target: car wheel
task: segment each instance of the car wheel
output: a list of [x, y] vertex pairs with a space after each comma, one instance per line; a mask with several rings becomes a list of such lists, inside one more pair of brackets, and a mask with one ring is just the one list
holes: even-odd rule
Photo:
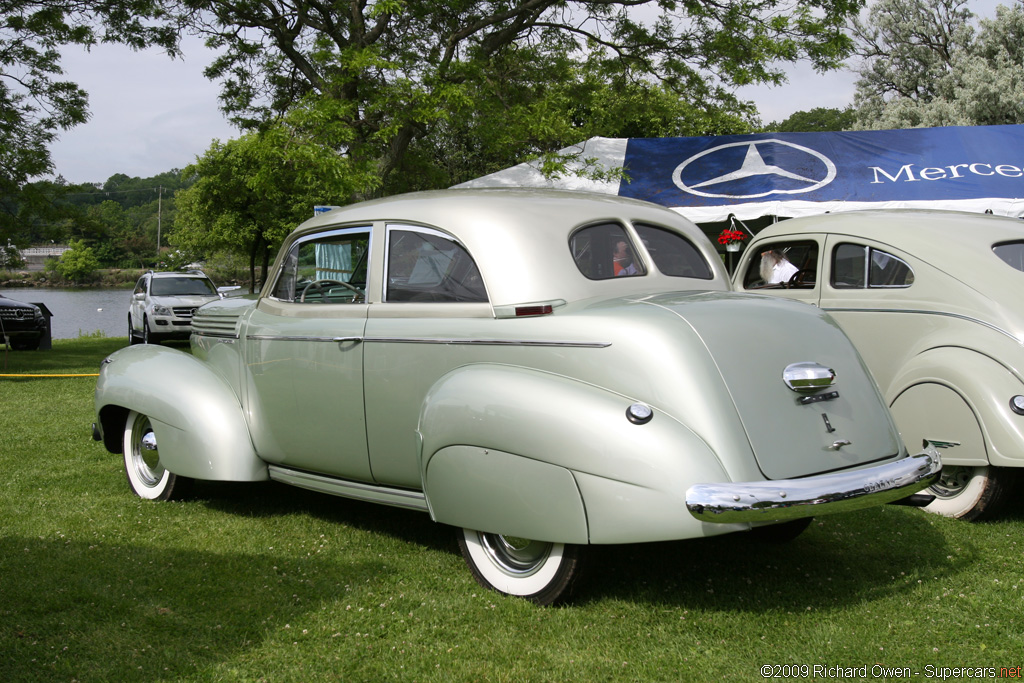
[[140, 343], [140, 341], [133, 327], [131, 315], [129, 315], [128, 320], [128, 336], [130, 345], [134, 345]]
[[458, 536], [460, 550], [474, 577], [481, 585], [505, 594], [525, 598], [539, 605], [548, 605], [568, 596], [579, 577], [582, 562], [583, 548], [577, 545], [534, 541], [515, 537], [462, 529]]
[[812, 516], [771, 525], [755, 527], [751, 528], [751, 537], [758, 541], [775, 544], [787, 543], [794, 540], [806, 530], [813, 520]]
[[124, 464], [129, 485], [136, 494], [145, 499], [165, 501], [183, 498], [186, 494], [192, 479], [175, 475], [164, 468], [160, 462], [155, 435], [148, 417], [135, 411], [130, 411], [126, 421], [123, 439]]
[[142, 344], [159, 344], [159, 341], [154, 337], [150, 333], [148, 321], [148, 317], [144, 315], [143, 319], [142, 330]]
[[957, 466], [949, 465], [942, 468], [938, 481], [923, 493], [928, 493], [936, 496], [935, 500], [924, 508], [926, 511], [967, 521], [975, 521], [983, 519], [997, 512], [1007, 499], [1017, 472], [1011, 469], [988, 466]]

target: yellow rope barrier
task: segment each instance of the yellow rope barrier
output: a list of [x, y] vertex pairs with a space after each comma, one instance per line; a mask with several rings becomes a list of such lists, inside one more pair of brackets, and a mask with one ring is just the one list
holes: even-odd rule
[[65, 377], [98, 377], [100, 373], [92, 373], [88, 374], [0, 374], [0, 377], [31, 377], [42, 378]]

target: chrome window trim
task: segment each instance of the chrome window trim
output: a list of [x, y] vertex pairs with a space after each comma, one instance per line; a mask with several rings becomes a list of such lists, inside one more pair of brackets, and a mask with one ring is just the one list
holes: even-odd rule
[[[904, 265], [912, 275], [916, 276], [914, 269], [906, 260], [887, 251], [865, 244], [855, 242], [846, 241], [837, 243], [833, 248], [830, 264], [829, 286], [833, 289], [840, 290], [853, 290], [860, 289], [864, 290], [879, 289], [908, 289], [915, 283], [900, 285], [871, 284], [871, 263], [876, 252], [895, 260]], [[834, 275], [836, 254], [839, 248], [846, 245], [866, 249], [863, 274], [864, 286], [836, 286], [833, 279]]]
[[[450, 241], [463, 249], [473, 263], [483, 279], [483, 274], [469, 249], [459, 240], [450, 234], [435, 228], [406, 223], [397, 223], [385, 222], [384, 228], [384, 238], [383, 276], [381, 284], [380, 298], [382, 303], [400, 303], [405, 304], [418, 302], [389, 302], [387, 295], [387, 287], [390, 277], [390, 236], [393, 230], [426, 234]], [[487, 301], [479, 302], [424, 302], [429, 303], [449, 305], [470, 303], [481, 304], [490, 303], [490, 294], [487, 292]], [[484, 283], [484, 289], [486, 294], [486, 283]]]
[[[317, 241], [324, 238], [358, 232], [364, 232], [368, 235], [367, 248], [367, 259], [372, 254], [373, 238], [373, 223], [342, 228], [333, 228], [303, 236], [290, 244], [286, 253], [290, 253], [293, 249], [311, 241]], [[274, 294], [287, 262], [287, 256], [284, 256], [280, 267], [274, 275], [271, 286], [267, 288], [265, 298], [284, 304], [294, 304], [299, 302], [277, 298]], [[367, 279], [370, 279], [371, 268], [367, 267]], [[371, 282], [367, 282], [366, 292], [369, 291]]]

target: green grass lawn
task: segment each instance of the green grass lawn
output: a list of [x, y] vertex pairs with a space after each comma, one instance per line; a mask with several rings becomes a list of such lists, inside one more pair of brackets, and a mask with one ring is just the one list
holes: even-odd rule
[[[943, 667], [1017, 667], [1024, 663], [1024, 505], [1009, 510], [999, 521], [971, 525], [928, 515], [918, 510], [890, 507], [817, 520], [805, 534], [785, 546], [760, 545], [741, 534], [687, 542], [595, 548], [581, 593], [565, 607], [544, 608], [486, 591], [474, 583], [455, 547], [451, 530], [432, 523], [425, 514], [342, 500], [274, 484], [247, 485], [200, 483], [195, 499], [182, 503], [143, 502], [129, 492], [121, 460], [91, 440], [93, 378], [4, 378], [0, 378], [0, 681], [613, 681], [760, 680], [763, 664], [865, 668], [870, 681], [887, 669], [910, 668], [911, 676], [891, 676], [889, 680], [923, 680]], [[127, 339], [56, 340], [52, 351], [7, 353], [3, 373], [95, 373], [101, 359]], [[800, 676], [788, 680], [826, 680], [840, 675]]]

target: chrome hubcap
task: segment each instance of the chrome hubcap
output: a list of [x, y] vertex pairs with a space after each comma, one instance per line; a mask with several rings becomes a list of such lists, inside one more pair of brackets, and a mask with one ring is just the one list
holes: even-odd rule
[[553, 544], [549, 542], [534, 541], [518, 537], [480, 533], [481, 544], [494, 564], [500, 569], [506, 573], [520, 577], [530, 575], [539, 569], [544, 563], [551, 551]]
[[951, 498], [961, 493], [971, 480], [973, 473], [973, 467], [953, 466], [944, 466], [942, 470], [938, 481], [931, 487], [931, 491], [939, 498]]
[[140, 415], [133, 426], [132, 441], [132, 451], [131, 455], [133, 467], [139, 478], [145, 485], [151, 487], [157, 485], [163, 477], [164, 469], [160, 464], [156, 438], [149, 421], [146, 417]]

